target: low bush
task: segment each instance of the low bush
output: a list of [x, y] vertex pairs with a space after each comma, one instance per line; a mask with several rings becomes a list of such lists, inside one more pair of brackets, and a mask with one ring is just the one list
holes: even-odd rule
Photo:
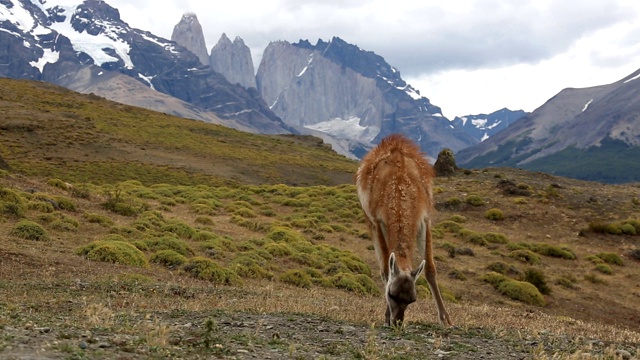
[[596, 255], [596, 256], [605, 262], [605, 263], [615, 265], [621, 266], [625, 265], [623, 260], [618, 254], [610, 252], [603, 252]]
[[499, 221], [504, 219], [504, 215], [501, 209], [493, 208], [488, 210], [485, 213], [485, 218], [486, 218], [493, 221]]
[[84, 256], [89, 260], [141, 267], [148, 267], [148, 261], [143, 253], [133, 245], [130, 243], [122, 241], [96, 241], [77, 249], [76, 254]]
[[541, 260], [539, 256], [533, 252], [529, 250], [513, 250], [508, 256], [519, 261], [521, 261], [532, 265], [539, 264]]
[[183, 270], [191, 276], [197, 279], [208, 281], [225, 285], [242, 285], [242, 280], [234, 271], [220, 267], [219, 265], [212, 260], [198, 256], [191, 259], [183, 265]]
[[474, 194], [470, 194], [465, 198], [465, 202], [470, 205], [475, 206], [480, 206], [484, 205], [484, 201], [481, 196]]
[[608, 275], [612, 275], [613, 274], [613, 270], [612, 269], [609, 265], [604, 263], [600, 263], [595, 265], [595, 270], [596, 270], [601, 273]]
[[156, 263], [168, 267], [174, 267], [182, 265], [187, 262], [187, 258], [181, 254], [173, 250], [167, 249], [165, 250], [161, 250], [152, 255], [150, 259], [151, 263]]
[[547, 284], [545, 275], [542, 271], [538, 269], [531, 268], [526, 270], [525, 271], [523, 280], [530, 283], [536, 287], [541, 293], [547, 295], [551, 293], [551, 289]]
[[303, 288], [307, 288], [311, 287], [312, 283], [311, 278], [309, 274], [305, 272], [300, 270], [295, 269], [285, 272], [279, 276], [279, 280], [282, 282]]
[[17, 237], [29, 240], [44, 241], [49, 240], [49, 235], [46, 230], [36, 223], [31, 221], [26, 220], [22, 220], [17, 223], [13, 228], [10, 234]]

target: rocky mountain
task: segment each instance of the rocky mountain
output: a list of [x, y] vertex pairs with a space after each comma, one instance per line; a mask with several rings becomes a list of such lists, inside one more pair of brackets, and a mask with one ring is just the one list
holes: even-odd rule
[[406, 135], [419, 144], [422, 149], [434, 159], [443, 147], [457, 151], [479, 142], [462, 129], [455, 126], [441, 114], [441, 110], [403, 80], [399, 71], [391, 66], [380, 56], [335, 37], [328, 42], [320, 40], [314, 45], [305, 40], [295, 43], [280, 41], [270, 43], [265, 50], [256, 75], [258, 92], [274, 112], [287, 124], [303, 132], [313, 131], [321, 132], [348, 147], [350, 155], [358, 157], [387, 135], [398, 132]]
[[195, 13], [185, 13], [182, 17], [178, 24], [175, 25], [172, 33], [171, 40], [184, 47], [196, 55], [202, 64], [206, 65], [209, 64], [209, 54], [208, 54], [205, 40], [202, 28]]
[[[287, 133], [291, 131], [266, 105], [257, 92], [228, 82], [222, 75], [203, 65], [194, 53], [175, 43], [142, 30], [132, 28], [120, 18], [118, 10], [99, 0], [85, 0], [74, 5], [68, 0], [1, 0], [0, 8], [0, 76], [46, 81], [71, 88], [90, 88], [94, 85], [103, 82], [103, 77], [112, 77], [114, 72], [135, 79], [136, 83], [128, 90], [131, 95], [130, 101], [136, 103], [136, 95], [150, 92], [137, 92], [140, 86], [168, 95], [189, 104], [203, 113], [211, 112], [223, 120], [228, 120], [257, 132], [268, 133]], [[120, 82], [119, 86], [130, 86], [132, 82]]]
[[246, 88], [257, 88], [256, 84], [255, 71], [250, 49], [240, 37], [236, 37], [232, 43], [224, 32], [216, 45], [211, 49], [211, 53], [209, 59], [209, 64], [213, 70], [223, 75], [231, 84], [239, 84]]
[[454, 126], [462, 128], [479, 142], [484, 141], [499, 132], [506, 128], [515, 121], [526, 115], [526, 112], [522, 110], [513, 111], [506, 108], [502, 109], [489, 114], [469, 115], [461, 117], [455, 117], [452, 123]]
[[478, 145], [459, 151], [456, 155], [458, 164], [467, 167], [507, 166], [542, 171], [569, 177], [613, 183], [640, 181], [640, 124], [640, 69], [632, 74], [611, 84], [587, 88], [569, 88], [563, 90], [533, 112], [518, 120], [501, 132], [496, 134]]

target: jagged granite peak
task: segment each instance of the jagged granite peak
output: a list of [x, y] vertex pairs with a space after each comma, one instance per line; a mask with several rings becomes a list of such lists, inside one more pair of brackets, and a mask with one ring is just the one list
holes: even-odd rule
[[171, 40], [186, 48], [197, 56], [202, 64], [208, 65], [209, 61], [209, 57], [202, 28], [195, 13], [189, 12], [184, 14], [178, 24], [175, 25], [172, 33]]
[[354, 149], [351, 154], [356, 157], [363, 156], [362, 151], [373, 146], [388, 134], [399, 132], [405, 134], [420, 145], [430, 156], [435, 157], [442, 148], [448, 147], [456, 151], [478, 142], [461, 129], [457, 129], [442, 114], [440, 108], [430, 103], [429, 99], [423, 97], [400, 77], [400, 73], [379, 56], [335, 37], [329, 43], [320, 39], [314, 46], [307, 39], [293, 44], [286, 41], [271, 42], [264, 51], [256, 78], [259, 93], [274, 112], [286, 123], [297, 128], [302, 132], [319, 131], [332, 136], [336, 139], [353, 141]]
[[236, 37], [232, 43], [224, 32], [215, 46], [211, 49], [211, 53], [209, 59], [209, 64], [213, 70], [220, 73], [232, 84], [239, 84], [246, 88], [257, 88], [255, 76], [255, 71], [250, 49], [240, 37]]
[[484, 114], [468, 115], [460, 117], [456, 117], [452, 120], [452, 124], [463, 129], [472, 136], [479, 141], [484, 141], [504, 129], [517, 120], [525, 116], [527, 113], [522, 110], [511, 110], [504, 108], [488, 114]]
[[[120, 18], [119, 11], [103, 1], [93, 0], [77, 1], [76, 6], [68, 0], [48, 0], [44, 3], [31, 0], [0, 0], [0, 65], [0, 76], [45, 81], [71, 88], [90, 88], [101, 81], [100, 76], [108, 76], [111, 71], [127, 75], [150, 89], [175, 97], [203, 112], [211, 111], [224, 120], [232, 120], [241, 126], [247, 125], [256, 132], [271, 133], [290, 133], [291, 129], [287, 126], [268, 108], [255, 89], [251, 90], [230, 83], [206, 64], [202, 64], [194, 53], [172, 41], [156, 36], [148, 31], [132, 28]], [[78, 74], [88, 74], [80, 80]], [[85, 66], [91, 70], [84, 73]], [[82, 81], [80, 85], [73, 81]]]

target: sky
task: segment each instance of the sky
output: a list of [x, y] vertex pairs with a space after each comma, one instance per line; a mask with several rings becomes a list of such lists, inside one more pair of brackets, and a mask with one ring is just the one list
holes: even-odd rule
[[214, 46], [223, 32], [231, 39], [241, 37], [250, 48], [257, 68], [263, 51], [269, 42], [283, 40], [293, 43], [305, 38], [314, 44], [320, 39], [327, 41], [336, 36], [365, 50], [375, 52], [401, 72], [401, 77], [442, 110], [444, 116], [452, 120], [455, 116], [488, 113], [504, 108], [531, 112], [565, 88], [580, 88], [613, 83], [640, 69], [640, 1], [633, 0], [397, 0], [251, 0], [215, 1], [193, 0], [105, 0], [111, 5], [119, 9], [122, 20], [135, 27], [168, 39], [184, 13], [195, 13], [203, 29], [208, 51]]

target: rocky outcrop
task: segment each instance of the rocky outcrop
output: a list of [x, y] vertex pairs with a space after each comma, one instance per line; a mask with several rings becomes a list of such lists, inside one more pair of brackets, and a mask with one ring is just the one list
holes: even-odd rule
[[246, 88], [256, 88], [255, 72], [252, 59], [251, 52], [249, 48], [240, 37], [236, 37], [232, 43], [224, 32], [216, 45], [211, 49], [211, 53], [209, 59], [209, 64], [213, 70], [221, 74], [232, 84], [238, 84]]
[[319, 40], [315, 46], [307, 41], [292, 44], [285, 41], [271, 42], [265, 50], [256, 77], [259, 93], [274, 112], [286, 123], [303, 131], [321, 131], [337, 139], [351, 141], [351, 151], [357, 158], [390, 133], [402, 133], [420, 145], [421, 149], [433, 157], [445, 146], [456, 151], [478, 142], [461, 130], [452, 127], [450, 121], [442, 116], [441, 110], [403, 80], [397, 70], [389, 65], [382, 57], [345, 42], [335, 36], [329, 43]]
[[175, 25], [172, 33], [171, 40], [184, 47], [196, 55], [203, 65], [209, 65], [209, 57], [202, 28], [195, 13], [185, 13], [182, 17], [179, 23]]

